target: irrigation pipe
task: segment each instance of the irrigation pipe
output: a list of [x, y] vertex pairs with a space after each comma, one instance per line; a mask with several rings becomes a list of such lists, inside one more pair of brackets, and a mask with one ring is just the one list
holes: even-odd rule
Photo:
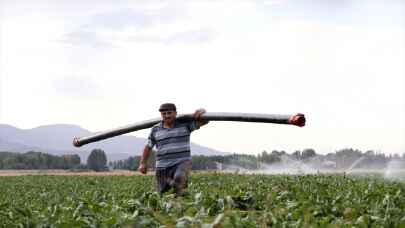
[[[299, 113], [294, 115], [263, 114], [245, 113], [238, 113], [216, 112], [207, 112], [201, 115], [201, 119], [208, 121], [227, 121], [250, 122], [272, 123], [279, 124], [286, 124], [295, 125], [300, 127], [304, 126], [306, 120], [304, 115]], [[96, 133], [92, 135], [83, 137], [75, 137], [73, 140], [73, 145], [77, 147], [83, 146], [83, 145], [113, 137], [135, 131], [149, 128], [162, 121], [161, 117], [139, 122], [125, 126]], [[176, 119], [183, 120], [189, 120], [194, 119], [193, 114], [182, 114], [178, 115]]]

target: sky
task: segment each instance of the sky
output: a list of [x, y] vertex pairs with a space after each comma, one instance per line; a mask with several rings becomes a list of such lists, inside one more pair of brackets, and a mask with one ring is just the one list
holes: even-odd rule
[[[158, 108], [162, 102], [175, 102], [179, 113], [191, 113], [198, 108], [204, 108], [209, 112], [234, 112], [280, 114], [305, 113], [308, 125], [302, 128], [287, 125], [229, 122], [212, 122], [192, 134], [193, 142], [223, 151], [239, 153], [256, 154], [263, 151], [282, 150], [289, 152], [313, 147], [317, 153], [324, 154], [346, 148], [405, 154], [405, 2], [401, 0], [299, 0], [245, 0], [213, 1], [205, 0], [179, 1], [143, 1], [105, 0], [91, 1], [62, 0], [56, 1], [0, 0], [0, 123], [13, 125], [24, 130], [48, 124], [75, 124], [91, 131], [101, 131], [153, 118], [159, 117]], [[150, 130], [143, 130], [130, 134], [146, 138]]]

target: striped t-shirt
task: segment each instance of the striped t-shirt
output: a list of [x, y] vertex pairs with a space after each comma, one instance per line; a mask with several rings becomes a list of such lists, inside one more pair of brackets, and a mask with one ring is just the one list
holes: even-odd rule
[[163, 128], [163, 121], [153, 126], [150, 134], [148, 138], [148, 147], [152, 148], [156, 145], [156, 169], [164, 169], [170, 167], [179, 163], [186, 160], [191, 160], [190, 145], [190, 133], [195, 130], [199, 128], [195, 120], [189, 121], [183, 121], [175, 120], [174, 124], [172, 128]]

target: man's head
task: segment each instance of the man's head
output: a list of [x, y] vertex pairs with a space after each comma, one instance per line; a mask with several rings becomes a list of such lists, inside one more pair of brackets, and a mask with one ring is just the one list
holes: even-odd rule
[[165, 123], [166, 124], [171, 125], [174, 121], [176, 118], [177, 113], [175, 104], [171, 103], [165, 103], [160, 106], [159, 111], [161, 114], [162, 119]]

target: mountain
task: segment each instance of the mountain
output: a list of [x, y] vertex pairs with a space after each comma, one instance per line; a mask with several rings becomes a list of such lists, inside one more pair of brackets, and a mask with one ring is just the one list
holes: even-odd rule
[[[74, 137], [80, 137], [92, 134], [90, 131], [76, 125], [60, 124], [41, 126], [31, 129], [20, 129], [10, 125], [0, 124], [0, 151], [18, 152], [39, 151], [57, 155], [66, 154], [79, 154], [83, 162], [86, 161], [89, 154], [93, 149], [101, 149], [105, 151], [109, 161], [124, 159], [136, 155], [140, 155], [146, 143], [146, 139], [140, 137], [124, 135], [119, 136], [93, 143], [77, 148], [72, 145], [72, 141]], [[192, 155], [225, 155], [227, 153], [206, 147], [191, 142]]]

